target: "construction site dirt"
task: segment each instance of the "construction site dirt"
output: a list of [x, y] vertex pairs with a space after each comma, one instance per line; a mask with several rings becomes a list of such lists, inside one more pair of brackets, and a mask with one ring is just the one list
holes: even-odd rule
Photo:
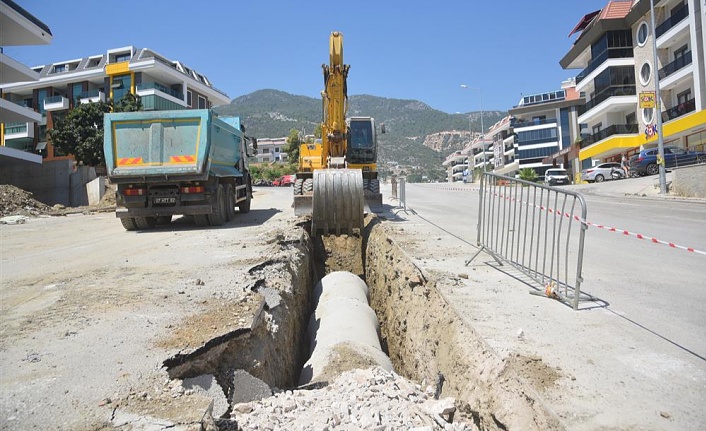
[[[171, 429], [426, 429], [491, 430], [633, 429], [618, 420], [612, 425], [594, 420], [585, 399], [571, 400], [576, 377], [541, 357], [521, 351], [500, 355], [453, 302], [455, 293], [473, 283], [480, 289], [479, 273], [493, 268], [456, 265], [451, 248], [446, 256], [435, 248], [435, 264], [425, 265], [418, 230], [406, 227], [397, 214], [396, 202], [387, 199], [384, 214], [366, 216], [365, 231], [357, 236], [310, 238], [306, 220], [295, 217], [289, 204], [290, 189], [257, 188], [251, 211], [220, 227], [198, 228], [188, 216], [148, 231], [128, 232], [105, 206], [56, 216], [49, 210], [30, 215], [20, 223], [0, 225], [2, 249], [0, 356], [0, 429], [124, 430]], [[328, 272], [341, 270], [361, 276], [370, 288], [370, 303], [380, 322], [381, 342], [395, 369], [392, 376], [378, 370], [369, 375], [356, 374], [355, 369], [367, 368], [351, 355], [341, 354], [326, 383], [297, 389], [297, 381], [308, 352], [305, 335], [314, 283]], [[402, 424], [386, 420], [386, 412], [409, 412]], [[448, 407], [430, 407], [435, 400], [452, 402], [451, 416]], [[666, 410], [661, 417], [668, 426], [644, 429], [673, 429]], [[267, 420], [257, 419], [256, 413], [265, 409]], [[389, 382], [380, 393], [373, 384]], [[379, 392], [385, 401], [371, 402]], [[547, 401], [562, 398], [557, 406]]]

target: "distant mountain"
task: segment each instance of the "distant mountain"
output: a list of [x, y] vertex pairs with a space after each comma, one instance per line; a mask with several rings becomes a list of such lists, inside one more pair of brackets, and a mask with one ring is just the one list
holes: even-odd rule
[[[391, 99], [367, 95], [358, 95], [349, 97], [349, 116], [373, 116], [378, 125], [385, 123], [386, 134], [378, 134], [379, 148], [379, 165], [383, 166], [388, 162], [396, 162], [401, 165], [418, 166], [430, 176], [436, 178], [442, 175], [441, 163], [452, 151], [461, 150], [469, 141], [469, 115], [471, 129], [476, 133], [480, 131], [480, 111], [467, 114], [449, 114], [436, 110], [421, 102], [414, 100]], [[291, 129], [301, 130], [310, 135], [321, 121], [321, 100], [303, 96], [298, 96], [276, 90], [260, 90], [232, 100], [230, 104], [213, 108], [218, 115], [239, 116], [248, 134], [258, 138], [275, 138], [288, 136]], [[483, 123], [486, 129], [506, 115], [504, 111], [483, 111]]]

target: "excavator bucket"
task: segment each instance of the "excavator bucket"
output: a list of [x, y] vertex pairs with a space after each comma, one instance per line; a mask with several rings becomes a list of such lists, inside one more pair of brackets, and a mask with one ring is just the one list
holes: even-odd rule
[[312, 204], [313, 195], [308, 194], [306, 195], [294, 195], [294, 214], [297, 216], [304, 216], [311, 215], [313, 211]]
[[320, 234], [334, 234], [339, 235], [343, 233], [351, 234], [356, 230], [362, 232], [364, 221], [364, 199], [362, 171], [358, 169], [321, 169], [314, 172], [313, 190], [312, 235], [316, 236]]

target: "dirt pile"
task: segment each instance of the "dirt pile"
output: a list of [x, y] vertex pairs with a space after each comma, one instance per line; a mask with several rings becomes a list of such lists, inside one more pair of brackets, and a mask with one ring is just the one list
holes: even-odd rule
[[11, 185], [3, 185], [0, 185], [0, 217], [15, 215], [31, 216], [35, 216], [49, 213], [53, 208], [33, 198], [33, 194]]

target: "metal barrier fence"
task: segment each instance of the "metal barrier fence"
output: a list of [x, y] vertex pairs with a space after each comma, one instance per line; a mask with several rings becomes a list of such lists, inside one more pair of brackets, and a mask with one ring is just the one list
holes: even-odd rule
[[585, 232], [587, 228], [586, 217], [587, 208], [583, 196], [577, 193], [486, 172], [481, 178], [477, 244], [481, 249], [466, 262], [467, 266], [481, 251], [487, 251], [500, 263], [506, 262], [537, 282], [545, 288], [544, 294], [570, 304], [577, 311], [580, 295], [580, 285], [582, 281], [582, 264]]
[[[391, 181], [392, 199], [399, 199], [404, 211], [408, 210], [406, 209], [406, 177], [402, 176], [392, 176]], [[399, 195], [398, 192], [398, 185], [399, 187]]]

